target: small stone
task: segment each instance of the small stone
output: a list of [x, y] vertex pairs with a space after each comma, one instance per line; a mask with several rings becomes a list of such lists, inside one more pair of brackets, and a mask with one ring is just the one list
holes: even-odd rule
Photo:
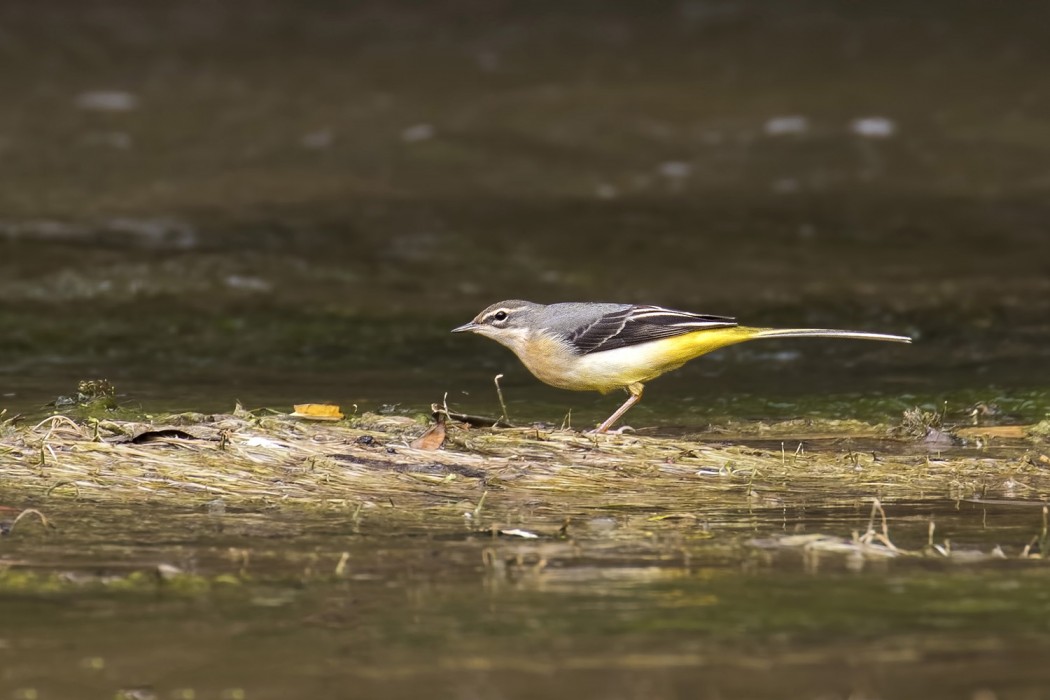
[[81, 93], [76, 98], [75, 103], [77, 107], [88, 110], [117, 112], [134, 110], [138, 107], [139, 99], [133, 94], [128, 92], [116, 90], [100, 90]]
[[403, 130], [401, 136], [402, 140], [407, 143], [413, 143], [428, 140], [434, 137], [435, 133], [435, 129], [431, 124], [421, 123], [409, 127]]
[[775, 136], [796, 135], [806, 133], [809, 128], [809, 123], [807, 117], [800, 115], [785, 115], [769, 118], [764, 125], [764, 132], [770, 136]]
[[856, 118], [850, 125], [850, 130], [855, 134], [867, 138], [888, 138], [894, 135], [896, 131], [896, 126], [892, 119], [879, 116]]

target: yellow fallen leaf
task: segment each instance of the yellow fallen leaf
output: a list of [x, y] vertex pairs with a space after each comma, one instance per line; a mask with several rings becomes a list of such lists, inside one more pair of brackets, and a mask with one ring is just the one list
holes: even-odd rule
[[311, 420], [330, 421], [340, 420], [344, 417], [339, 406], [335, 405], [321, 404], [299, 404], [294, 406], [294, 411], [291, 415], [295, 417]]

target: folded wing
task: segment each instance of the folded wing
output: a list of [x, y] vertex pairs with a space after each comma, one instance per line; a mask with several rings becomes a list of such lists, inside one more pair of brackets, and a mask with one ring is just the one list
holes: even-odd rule
[[581, 355], [629, 346], [653, 340], [677, 336], [705, 329], [734, 327], [738, 325], [734, 318], [677, 311], [655, 306], [626, 306], [620, 309], [607, 313], [590, 323], [579, 327], [569, 335], [568, 340]]

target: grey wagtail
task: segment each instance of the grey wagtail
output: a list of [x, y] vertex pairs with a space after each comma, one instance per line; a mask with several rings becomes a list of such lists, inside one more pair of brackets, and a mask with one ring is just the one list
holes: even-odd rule
[[606, 393], [617, 388], [625, 388], [631, 396], [595, 432], [604, 433], [641, 398], [645, 383], [681, 366], [690, 360], [720, 348], [754, 339], [785, 337], [831, 337], [911, 343], [909, 336], [829, 329], [777, 329], [739, 326], [734, 318], [678, 311], [655, 306], [606, 303], [558, 303], [547, 305], [518, 300], [508, 300], [491, 305], [466, 324], [456, 328], [451, 332], [472, 332], [491, 338], [512, 350], [531, 373], [545, 383], [563, 389]]

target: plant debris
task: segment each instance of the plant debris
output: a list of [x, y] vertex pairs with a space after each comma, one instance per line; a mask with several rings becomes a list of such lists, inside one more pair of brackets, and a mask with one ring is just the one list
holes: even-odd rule
[[874, 496], [884, 500], [944, 492], [956, 498], [977, 498], [1020, 489], [1032, 500], [1050, 497], [1050, 475], [1026, 441], [991, 436], [980, 446], [942, 448], [897, 438], [854, 438], [852, 429], [836, 435], [821, 424], [811, 437], [795, 424], [794, 437], [771, 440], [719, 433], [717, 443], [709, 437], [665, 437], [635, 434], [600, 436], [549, 428], [477, 429], [441, 420], [420, 435], [421, 422], [414, 418], [365, 413], [339, 422], [307, 423], [286, 414], [255, 415], [239, 409], [230, 415], [179, 414], [142, 421], [80, 421], [57, 414], [35, 425], [8, 426], [0, 438], [0, 454], [4, 463], [0, 488], [106, 501], [154, 499], [186, 501], [222, 499], [227, 503], [303, 504], [426, 499], [416, 486], [440, 483], [444, 499], [474, 499], [481, 489], [495, 489], [526, 500], [541, 495], [545, 507], [556, 508], [558, 503], [633, 504], [653, 510], [651, 515], [692, 512], [681, 499], [709, 498], [745, 506], [764, 499], [790, 500], [806, 493], [820, 493], [825, 500]]

